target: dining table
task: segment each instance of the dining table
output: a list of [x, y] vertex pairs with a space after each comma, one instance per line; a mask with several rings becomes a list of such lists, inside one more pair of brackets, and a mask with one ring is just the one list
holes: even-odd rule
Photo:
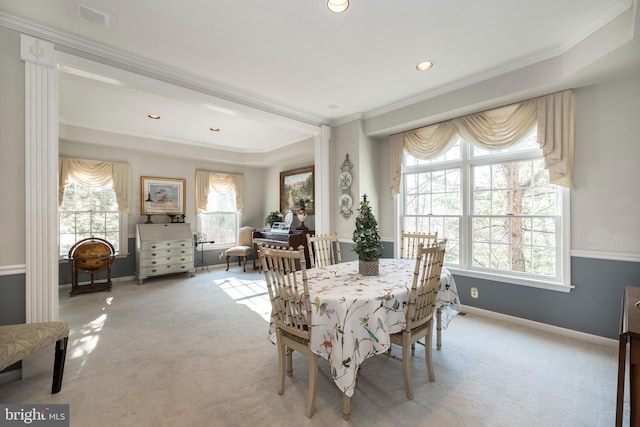
[[[390, 334], [401, 332], [406, 326], [406, 313], [409, 294], [413, 281], [416, 259], [380, 258], [379, 263], [379, 275], [367, 276], [358, 273], [358, 260], [330, 265], [322, 268], [311, 268], [307, 270], [308, 286], [312, 306], [311, 321], [311, 350], [329, 362], [332, 378], [347, 400], [353, 395], [356, 385], [356, 379], [359, 367], [367, 358], [387, 352], [391, 348]], [[438, 325], [445, 328], [461, 308], [454, 279], [449, 271], [443, 266], [436, 305]], [[269, 339], [276, 344], [275, 323], [273, 317], [269, 329]]]

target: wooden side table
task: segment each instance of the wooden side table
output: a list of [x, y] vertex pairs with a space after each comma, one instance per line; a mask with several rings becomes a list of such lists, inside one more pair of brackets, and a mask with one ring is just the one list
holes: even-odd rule
[[630, 367], [629, 371], [630, 383], [630, 426], [636, 426], [640, 425], [640, 313], [640, 287], [630, 287], [625, 288], [622, 299], [620, 331], [619, 336], [618, 386], [617, 391], [616, 414], [616, 426], [621, 427], [623, 418], [625, 375], [627, 348], [628, 343], [630, 347]]

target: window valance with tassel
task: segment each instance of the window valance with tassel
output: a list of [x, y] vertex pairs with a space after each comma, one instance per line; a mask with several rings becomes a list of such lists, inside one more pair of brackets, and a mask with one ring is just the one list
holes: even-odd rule
[[235, 191], [237, 212], [241, 214], [243, 210], [243, 175], [229, 174], [197, 170], [196, 173], [196, 190], [197, 214], [206, 210], [208, 194], [213, 190], [219, 194], [226, 194], [231, 191]]
[[567, 187], [573, 188], [574, 117], [572, 91], [568, 90], [534, 99], [458, 118], [391, 136], [389, 140], [390, 152], [390, 183], [392, 196], [399, 194], [404, 150], [416, 158], [425, 160], [434, 158], [445, 152], [461, 138], [470, 143], [488, 149], [500, 149], [508, 147], [537, 130], [537, 142], [542, 150], [551, 183]]
[[112, 181], [119, 211], [126, 213], [130, 212], [131, 183], [130, 180], [130, 167], [129, 163], [110, 162], [63, 157], [59, 157], [59, 205], [61, 205], [64, 197], [65, 188], [70, 178], [83, 185], [89, 187], [96, 187], [105, 185]]

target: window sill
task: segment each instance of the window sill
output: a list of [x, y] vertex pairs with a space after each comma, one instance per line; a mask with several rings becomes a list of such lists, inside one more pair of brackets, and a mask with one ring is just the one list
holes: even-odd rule
[[461, 276], [470, 277], [487, 280], [504, 283], [523, 286], [562, 292], [569, 293], [574, 287], [573, 285], [556, 282], [530, 279], [521, 277], [509, 276], [502, 274], [497, 274], [463, 269], [454, 267], [451, 267], [444, 265], [452, 274]]

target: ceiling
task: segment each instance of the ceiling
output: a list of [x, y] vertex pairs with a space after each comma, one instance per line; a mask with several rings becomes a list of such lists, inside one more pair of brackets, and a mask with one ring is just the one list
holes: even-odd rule
[[[60, 124], [69, 135], [75, 131], [117, 133], [139, 138], [196, 146], [242, 155], [273, 152], [318, 135], [320, 125], [336, 125], [358, 118], [366, 119], [562, 55], [635, 4], [632, 0], [448, 0], [406, 0], [395, 2], [380, 0], [352, 0], [349, 9], [341, 15], [328, 11], [325, 0], [233, 1], [194, 0], [187, 2], [160, 0], [55, 0], [0, 0], [0, 23], [58, 43], [62, 50], [71, 48], [100, 56], [118, 67], [72, 60], [60, 67]], [[417, 72], [416, 65], [427, 58], [436, 64], [430, 71]], [[148, 119], [147, 114], [161, 115], [159, 120]], [[136, 75], [122, 69], [139, 71]]]

